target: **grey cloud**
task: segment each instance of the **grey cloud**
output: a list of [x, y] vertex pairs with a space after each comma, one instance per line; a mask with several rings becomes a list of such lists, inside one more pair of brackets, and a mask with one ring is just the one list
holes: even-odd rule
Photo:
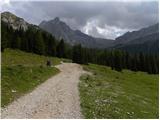
[[[108, 29], [104, 26], [109, 25], [107, 26], [112, 26], [118, 29], [122, 29], [122, 32], [118, 32], [122, 34], [127, 30], [133, 30], [148, 26], [156, 23], [159, 21], [158, 18], [158, 3], [159, 2], [156, 1], [152, 2], [11, 2], [11, 6], [5, 7], [1, 9], [4, 10], [9, 10], [17, 15], [18, 15], [24, 18], [28, 21], [35, 24], [39, 24], [42, 20], [48, 20], [53, 19], [58, 16], [60, 19], [65, 21], [71, 28], [75, 29], [79, 29], [83, 31], [87, 24], [87, 22], [94, 20], [97, 20], [96, 25], [98, 27], [104, 29]], [[95, 26], [87, 33], [95, 36], [98, 37], [107, 37], [111, 36], [114, 38], [116, 37], [116, 33], [104, 34], [98, 32]]]

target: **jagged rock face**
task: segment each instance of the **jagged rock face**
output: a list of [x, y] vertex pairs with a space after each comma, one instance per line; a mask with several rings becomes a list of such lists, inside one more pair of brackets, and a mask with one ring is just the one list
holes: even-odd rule
[[28, 28], [30, 24], [26, 22], [23, 18], [20, 18], [9, 12], [5, 12], [1, 13], [1, 20], [6, 23], [14, 29], [20, 29], [27, 30], [27, 28]]
[[67, 24], [62, 21], [57, 17], [55, 19], [48, 21], [42, 21], [39, 25], [39, 27], [45, 30], [50, 33], [58, 39], [59, 39], [63, 38], [66, 42], [72, 45], [79, 44], [81, 44], [83, 46], [93, 48], [104, 48], [108, 47], [113, 40], [103, 39], [103, 43], [102, 45], [102, 40], [97, 38], [95, 38], [86, 34], [85, 34], [78, 30], [72, 30]]

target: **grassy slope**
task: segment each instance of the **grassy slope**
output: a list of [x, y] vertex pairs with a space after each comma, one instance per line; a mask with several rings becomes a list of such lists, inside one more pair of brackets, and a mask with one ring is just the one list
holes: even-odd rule
[[158, 118], [158, 86], [159, 76], [157, 75], [148, 75], [147, 73], [141, 72], [134, 72], [126, 70], [125, 69], [122, 73], [114, 71], [107, 67], [96, 65], [91, 64], [88, 66], [84, 66], [84, 69], [88, 70], [93, 72], [93, 76], [84, 75], [81, 77], [81, 81], [79, 85], [81, 102], [82, 112], [86, 118]]
[[1, 102], [1, 106], [4, 106], [8, 104], [22, 95], [32, 90], [38, 85], [46, 80], [50, 77], [59, 72], [59, 70], [54, 67], [46, 67], [46, 60], [49, 59], [51, 60], [54, 65], [58, 64], [60, 63], [60, 59], [51, 57], [50, 58], [29, 53], [27, 53], [17, 50], [6, 49], [2, 54], [2, 67], [1, 91], [2, 91], [1, 95], [2, 97]]
[[51, 60], [54, 65], [56, 65], [60, 63], [60, 59], [59, 58], [47, 57], [34, 54], [30, 53], [22, 52], [24, 51], [10, 49], [6, 49], [5, 52], [2, 53], [2, 66], [12, 66], [16, 65], [31, 66], [40, 66], [40, 65], [44, 66], [46, 65], [46, 61], [49, 59]]

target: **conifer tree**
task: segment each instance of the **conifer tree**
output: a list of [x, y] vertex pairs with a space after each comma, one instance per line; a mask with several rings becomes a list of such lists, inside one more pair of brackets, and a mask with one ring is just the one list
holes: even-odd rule
[[75, 45], [73, 48], [73, 56], [72, 61], [76, 63], [82, 64], [82, 49], [80, 43], [79, 45]]
[[65, 57], [65, 47], [64, 40], [62, 38], [61, 40], [57, 46], [56, 52], [57, 50], [57, 57], [58, 57], [60, 58]]
[[[54, 56], [56, 55], [56, 47], [55, 38], [50, 35], [48, 39], [48, 46], [47, 44], [48, 48], [47, 46], [49, 54], [49, 55]], [[63, 55], [63, 57], [64, 57], [64, 56]]]
[[7, 32], [6, 28], [4, 24], [2, 24], [3, 29], [1, 31], [1, 51], [3, 52], [6, 47], [7, 49], [7, 40], [8, 42], [7, 35], [8, 35]]
[[35, 48], [34, 49], [35, 53], [42, 55], [45, 53], [45, 49], [44, 42], [42, 35], [40, 31], [37, 31], [35, 39]]
[[119, 50], [115, 50], [117, 51], [114, 51], [114, 66], [115, 70], [120, 71], [122, 71], [122, 55], [120, 51]]
[[21, 38], [18, 36], [16, 40], [16, 47], [17, 49], [21, 49]]

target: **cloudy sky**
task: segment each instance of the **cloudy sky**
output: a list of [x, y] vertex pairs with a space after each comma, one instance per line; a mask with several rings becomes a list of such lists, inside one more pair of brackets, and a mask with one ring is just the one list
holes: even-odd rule
[[50, 0], [48, 1], [44, 0], [35, 1], [37, 0], [26, 0], [22, 2], [22, 0], [21, 1], [9, 0], [2, 0], [4, 1], [0, 3], [1, 7], [0, 10], [1, 12], [5, 11], [9, 11], [17, 15], [18, 16], [23, 18], [30, 23], [36, 24], [38, 25], [41, 21], [54, 19], [55, 17], [59, 17], [60, 19], [61, 20], [66, 22], [71, 28], [75, 30], [78, 29], [87, 34], [97, 37], [113, 39], [123, 34], [128, 31], [132, 31], [135, 30], [152, 25], [158, 22], [159, 21], [158, 12], [158, 0], [106, 0], [102, 0], [99, 2], [95, 0], [87, 0], [89, 1], [82, 0], [81, 2], [78, 0], [75, 1], [71, 0], [66, 1], [62, 0], [59, 2], [54, 1]]

